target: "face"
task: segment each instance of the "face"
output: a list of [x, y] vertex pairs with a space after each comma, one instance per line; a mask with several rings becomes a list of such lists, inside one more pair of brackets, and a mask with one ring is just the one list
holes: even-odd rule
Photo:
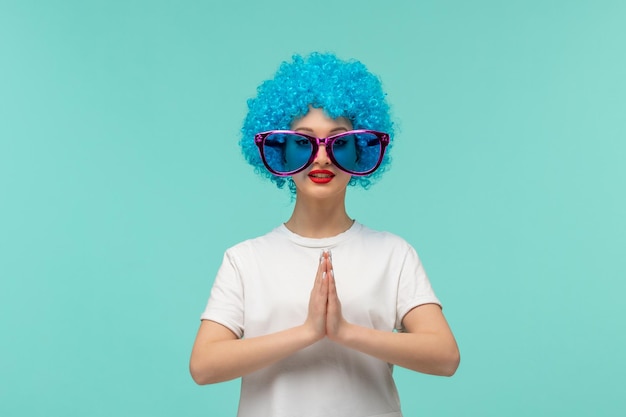
[[[350, 174], [343, 172], [333, 165], [326, 152], [325, 146], [320, 146], [318, 153], [313, 163], [307, 169], [292, 176], [293, 181], [296, 185], [298, 196], [308, 196], [318, 198], [327, 198], [333, 196], [342, 197], [351, 178]], [[324, 138], [347, 131], [352, 130], [352, 123], [346, 118], [342, 117], [335, 119], [331, 118], [321, 109], [311, 107], [308, 113], [303, 117], [294, 121], [291, 126], [291, 130], [303, 133], [320, 138]]]

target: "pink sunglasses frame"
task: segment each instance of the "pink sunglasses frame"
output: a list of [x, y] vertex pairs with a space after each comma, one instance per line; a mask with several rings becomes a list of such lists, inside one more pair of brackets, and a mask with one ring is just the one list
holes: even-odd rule
[[[259, 150], [262, 161], [268, 171], [277, 176], [284, 177], [290, 176], [302, 171], [309, 167], [315, 159], [319, 150], [320, 145], [324, 145], [327, 153], [331, 161], [337, 168], [354, 176], [364, 176], [369, 175], [376, 171], [382, 162], [385, 152], [390, 140], [389, 134], [375, 130], [359, 129], [344, 132], [324, 138], [319, 138], [299, 132], [288, 130], [273, 130], [257, 133], [254, 138], [255, 143]], [[285, 172], [279, 172], [272, 169], [266, 160], [263, 147], [266, 138], [272, 134], [293, 134], [308, 139], [312, 146], [311, 156], [305, 165], [293, 171]], [[380, 141], [381, 151], [377, 162], [373, 168], [365, 172], [356, 172], [345, 168], [340, 165], [335, 158], [332, 150], [332, 146], [335, 140], [345, 136], [366, 133], [375, 135]]]

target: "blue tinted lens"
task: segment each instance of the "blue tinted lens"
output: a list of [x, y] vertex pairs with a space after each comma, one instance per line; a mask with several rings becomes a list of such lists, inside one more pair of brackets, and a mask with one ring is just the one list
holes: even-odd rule
[[286, 173], [295, 171], [305, 166], [310, 158], [312, 153], [313, 146], [308, 138], [298, 135], [290, 133], [275, 133], [266, 136], [263, 146], [263, 150], [266, 162], [271, 169], [279, 173]]
[[358, 133], [338, 137], [334, 142], [332, 146], [332, 151], [336, 161], [340, 168], [356, 173], [363, 173], [372, 170], [378, 162], [382, 148], [380, 139], [375, 134], [369, 133]]

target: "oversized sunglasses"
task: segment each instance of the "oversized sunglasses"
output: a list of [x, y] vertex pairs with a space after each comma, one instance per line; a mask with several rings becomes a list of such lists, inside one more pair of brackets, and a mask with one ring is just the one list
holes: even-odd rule
[[336, 167], [354, 176], [364, 176], [373, 173], [381, 164], [385, 150], [389, 142], [389, 134], [371, 130], [352, 130], [324, 138], [318, 138], [299, 132], [287, 130], [273, 130], [256, 134], [254, 139], [264, 164], [271, 173], [278, 176], [288, 176], [298, 173], [310, 166], [315, 159], [321, 144], [323, 144], [330, 159]]

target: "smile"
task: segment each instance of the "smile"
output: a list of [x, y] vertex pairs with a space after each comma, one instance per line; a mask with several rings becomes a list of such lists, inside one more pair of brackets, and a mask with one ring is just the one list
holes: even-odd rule
[[319, 184], [320, 183], [327, 183], [331, 181], [335, 175], [335, 174], [330, 171], [326, 170], [314, 170], [309, 173], [308, 176], [312, 181]]

